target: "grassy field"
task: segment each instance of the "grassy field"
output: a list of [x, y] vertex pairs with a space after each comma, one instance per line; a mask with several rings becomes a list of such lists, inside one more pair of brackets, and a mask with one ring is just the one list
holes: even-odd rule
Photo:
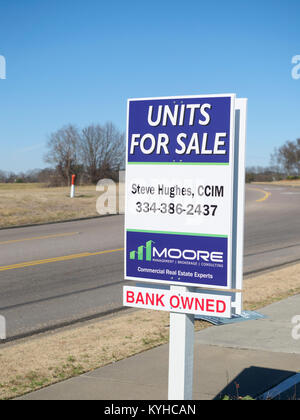
[[96, 203], [100, 193], [96, 191], [96, 186], [82, 186], [76, 187], [76, 198], [70, 199], [70, 187], [48, 188], [41, 184], [0, 184], [0, 228], [13, 226], [43, 223], [95, 216], [97, 216]]
[[[70, 199], [70, 187], [49, 188], [41, 184], [0, 184], [0, 228], [15, 226], [61, 221], [81, 218], [97, 216], [96, 203], [100, 195], [96, 190], [96, 186], [82, 186], [76, 187], [76, 198]], [[296, 187], [300, 187], [300, 180], [294, 181], [282, 181], [266, 183], [255, 183], [258, 184], [281, 185]], [[124, 190], [120, 196], [124, 196]]]

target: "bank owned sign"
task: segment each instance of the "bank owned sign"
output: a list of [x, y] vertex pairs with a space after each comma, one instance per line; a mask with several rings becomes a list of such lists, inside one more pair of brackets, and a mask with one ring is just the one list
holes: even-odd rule
[[129, 280], [138, 280], [179, 285], [224, 288], [231, 288], [231, 273], [233, 204], [235, 94], [222, 95], [192, 96], [145, 99], [132, 99], [128, 102], [126, 185], [125, 236], [125, 278]]

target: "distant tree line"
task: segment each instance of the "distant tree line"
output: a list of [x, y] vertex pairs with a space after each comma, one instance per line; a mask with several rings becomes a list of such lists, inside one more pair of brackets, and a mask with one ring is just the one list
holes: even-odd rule
[[246, 181], [247, 183], [256, 182], [268, 182], [280, 180], [285, 178], [283, 174], [278, 172], [272, 167], [251, 166], [253, 167], [247, 167], [246, 170]]
[[55, 176], [55, 171], [49, 167], [45, 169], [40, 169], [30, 170], [25, 172], [21, 172], [17, 173], [9, 171], [4, 171], [0, 170], [0, 183], [48, 183], [51, 177]]
[[[44, 169], [37, 169], [19, 173], [0, 171], [0, 183], [43, 183], [53, 186], [69, 185], [73, 174], [77, 175], [77, 184], [97, 183], [100, 179], [107, 178], [118, 180], [118, 170], [124, 170], [125, 162], [125, 134], [119, 131], [112, 122], [102, 125], [92, 124], [80, 130], [75, 125], [68, 125], [63, 127], [49, 136], [47, 144], [48, 151], [45, 156], [45, 162], [52, 166]], [[287, 141], [280, 147], [275, 149], [271, 156], [269, 167], [254, 166], [246, 168], [246, 182], [266, 182], [284, 179], [300, 179], [300, 138], [294, 141]]]
[[82, 129], [80, 129], [71, 124], [63, 127], [50, 135], [47, 142], [47, 152], [44, 157], [45, 162], [50, 166], [45, 169], [39, 169], [18, 173], [0, 171], [0, 183], [33, 183], [38, 182], [47, 184], [50, 186], [59, 186], [70, 185], [73, 173], [76, 175], [76, 182], [79, 184], [96, 184], [100, 179], [107, 178], [118, 181], [119, 170], [124, 170], [125, 164], [125, 134], [119, 131], [113, 123], [109, 122], [103, 125], [97, 124], [92, 124]]
[[261, 166], [248, 167], [246, 170], [246, 182], [259, 182], [272, 181], [284, 179], [300, 179], [300, 138], [294, 141], [288, 141], [284, 143], [281, 147], [275, 148], [273, 153], [271, 154], [270, 165], [269, 167], [259, 167]]

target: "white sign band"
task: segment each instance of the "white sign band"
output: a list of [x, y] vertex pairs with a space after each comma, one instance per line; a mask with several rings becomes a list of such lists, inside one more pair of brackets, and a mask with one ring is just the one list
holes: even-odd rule
[[231, 317], [231, 296], [227, 296], [202, 293], [180, 293], [174, 291], [140, 287], [124, 286], [123, 289], [123, 306], [172, 312], [190, 314], [229, 318]]

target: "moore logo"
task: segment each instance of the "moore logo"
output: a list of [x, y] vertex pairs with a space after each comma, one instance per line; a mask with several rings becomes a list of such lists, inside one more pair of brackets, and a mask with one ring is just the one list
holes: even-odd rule
[[206, 262], [223, 263], [223, 252], [211, 252], [200, 250], [191, 250], [187, 249], [183, 250], [175, 248], [165, 248], [159, 251], [156, 247], [152, 246], [156, 243], [151, 240], [144, 245], [139, 246], [137, 249], [130, 252], [130, 260], [148, 261], [152, 261], [153, 258], [159, 258], [180, 259], [194, 261], [200, 261], [202, 260]]

